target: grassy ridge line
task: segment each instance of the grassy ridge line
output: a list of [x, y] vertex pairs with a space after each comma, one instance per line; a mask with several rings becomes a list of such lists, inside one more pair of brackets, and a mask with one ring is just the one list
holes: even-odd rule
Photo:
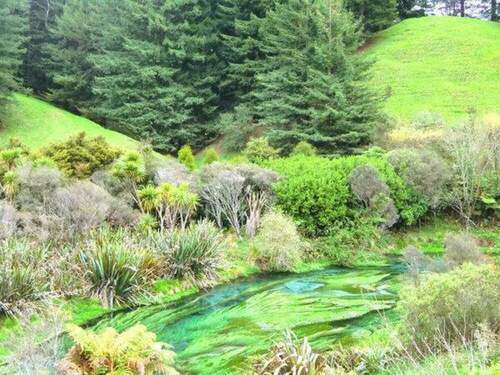
[[379, 33], [375, 37], [363, 50], [366, 57], [374, 62], [372, 69], [374, 76], [372, 80], [373, 87], [383, 93], [389, 92], [390, 96], [385, 105], [386, 111], [402, 120], [410, 120], [417, 112], [428, 111], [440, 113], [446, 120], [453, 120], [465, 115], [470, 107], [476, 108], [479, 113], [500, 113], [500, 23], [456, 17], [424, 17], [406, 20]]
[[138, 142], [122, 134], [102, 127], [96, 123], [83, 117], [79, 116], [58, 108], [42, 100], [20, 94], [15, 94], [13, 102], [9, 104], [7, 114], [4, 120], [4, 128], [0, 128], [0, 147], [5, 146], [8, 142], [10, 138], [17, 138], [23, 142], [29, 148], [34, 149], [45, 146], [53, 142], [62, 141], [73, 135], [83, 131], [90, 137], [103, 136], [110, 144], [123, 149], [136, 149]]

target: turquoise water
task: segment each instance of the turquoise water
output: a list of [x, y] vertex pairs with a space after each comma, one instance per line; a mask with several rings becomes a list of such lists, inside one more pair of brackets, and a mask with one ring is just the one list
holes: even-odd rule
[[334, 268], [302, 274], [270, 275], [252, 278], [216, 288], [206, 293], [171, 304], [139, 308], [133, 311], [120, 313], [99, 323], [97, 328], [110, 325], [121, 330], [140, 322], [157, 335], [158, 340], [170, 343], [177, 354], [176, 362], [181, 374], [237, 374], [248, 373], [254, 360], [282, 337], [282, 332], [287, 328], [291, 329], [300, 337], [307, 335], [316, 351], [328, 349], [335, 342], [347, 343], [363, 339], [380, 324], [381, 312], [394, 307], [399, 270], [396, 266], [388, 267], [356, 269]]

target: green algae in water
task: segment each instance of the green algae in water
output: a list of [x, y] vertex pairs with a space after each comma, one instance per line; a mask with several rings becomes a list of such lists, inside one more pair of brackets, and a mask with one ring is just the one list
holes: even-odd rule
[[378, 269], [343, 269], [337, 268], [301, 274], [271, 275], [251, 279], [217, 288], [205, 294], [166, 305], [139, 308], [134, 311], [120, 313], [112, 318], [101, 321], [96, 328], [112, 326], [119, 330], [123, 330], [137, 323], [144, 324], [148, 329], [157, 334], [158, 340], [171, 344], [177, 354], [177, 365], [181, 373], [206, 375], [241, 374], [251, 369], [252, 358], [265, 352], [277, 341], [281, 339], [283, 330], [290, 328], [300, 336], [307, 335], [316, 350], [326, 350], [336, 342], [351, 343], [366, 337], [379, 322], [380, 312], [394, 307], [396, 295], [394, 291], [395, 277], [390, 268], [382, 267]]

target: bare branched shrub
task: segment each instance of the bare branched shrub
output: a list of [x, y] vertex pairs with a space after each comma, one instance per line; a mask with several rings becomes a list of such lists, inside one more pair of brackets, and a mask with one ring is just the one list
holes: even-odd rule
[[59, 231], [63, 237], [72, 238], [79, 234], [86, 233], [104, 223], [109, 216], [111, 211], [111, 205], [114, 198], [107, 192], [91, 182], [84, 181], [77, 182], [67, 187], [56, 190], [51, 198], [48, 207], [48, 212], [56, 216], [61, 219]]
[[64, 357], [63, 346], [63, 337], [65, 316], [60, 310], [52, 306], [40, 319], [36, 319], [31, 315], [24, 315], [18, 318], [18, 330], [3, 344], [9, 354], [6, 359], [6, 373], [11, 374], [36, 375], [44, 374], [51, 375], [61, 374], [57, 369], [57, 364]]
[[244, 226], [249, 236], [253, 236], [260, 220], [260, 216], [270, 202], [272, 195], [272, 184], [278, 180], [278, 174], [255, 166], [246, 165], [234, 166], [216, 162], [209, 165], [203, 170], [201, 178], [202, 182], [201, 195], [205, 203], [207, 211], [221, 229], [227, 223], [240, 235]]
[[303, 257], [304, 246], [295, 224], [291, 218], [277, 211], [270, 211], [263, 216], [259, 231], [253, 242], [254, 249], [259, 264], [261, 268], [267, 271], [276, 271], [280, 272], [293, 270]]
[[446, 188], [450, 181], [451, 175], [449, 167], [445, 161], [435, 152], [425, 149], [399, 149], [391, 151], [388, 155], [388, 159], [398, 175], [402, 177], [410, 187], [423, 196], [430, 207], [435, 209], [446, 205], [445, 198], [447, 192]]
[[390, 190], [386, 183], [382, 181], [377, 170], [373, 167], [368, 165], [362, 165], [355, 168], [349, 178], [350, 187], [352, 191], [358, 199], [368, 206], [373, 198], [379, 195], [387, 196], [390, 192]]
[[460, 266], [465, 263], [480, 264], [484, 263], [486, 260], [473, 237], [466, 233], [461, 234], [448, 235], [445, 240], [445, 252], [444, 259], [448, 267], [452, 269]]
[[422, 273], [428, 270], [430, 259], [424, 255], [422, 251], [415, 247], [410, 245], [405, 248], [403, 255], [404, 261], [407, 266], [407, 273], [409, 277], [413, 280], [415, 284], [419, 284]]
[[452, 162], [455, 182], [454, 187], [451, 191], [451, 205], [464, 220], [468, 227], [473, 223], [474, 210], [481, 196], [481, 189], [484, 177], [493, 173], [498, 173], [500, 166], [500, 127], [488, 126], [477, 122], [476, 118], [472, 116], [469, 120], [463, 124], [449, 129], [445, 139], [446, 150]]
[[399, 219], [399, 214], [393, 200], [390, 196], [390, 190], [387, 184], [381, 179], [377, 170], [373, 167], [369, 165], [362, 165], [355, 168], [352, 172], [349, 178], [350, 187], [355, 196], [368, 208], [372, 211], [375, 216], [381, 220], [381, 226], [383, 229], [392, 227]]
[[44, 207], [55, 191], [57, 189], [61, 187], [63, 183], [63, 177], [61, 172], [56, 169], [46, 166], [34, 167], [31, 165], [26, 165], [17, 169], [19, 188], [15, 201], [16, 205], [20, 206], [22, 210], [38, 210]]
[[0, 241], [7, 239], [14, 235], [16, 231], [17, 221], [17, 213], [15, 208], [9, 203], [5, 201], [0, 201]]
[[184, 165], [175, 160], [166, 160], [156, 164], [154, 169], [153, 176], [154, 183], [157, 185], [168, 183], [176, 186], [182, 183], [186, 183], [190, 186], [194, 186], [195, 178], [192, 172]]

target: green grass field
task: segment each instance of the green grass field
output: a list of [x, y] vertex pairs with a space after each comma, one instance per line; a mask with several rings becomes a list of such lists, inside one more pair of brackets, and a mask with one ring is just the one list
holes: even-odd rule
[[411, 120], [415, 114], [424, 111], [439, 112], [446, 120], [453, 120], [463, 116], [472, 107], [482, 114], [489, 113], [500, 113], [500, 23], [457, 17], [425, 17], [406, 20], [377, 34], [364, 49], [365, 56], [375, 59], [373, 85], [384, 93], [388, 91], [391, 95], [386, 103], [386, 111], [402, 120]]
[[102, 136], [112, 145], [125, 149], [136, 148], [138, 142], [120, 133], [106, 129], [94, 122], [61, 109], [41, 100], [20, 94], [15, 94], [13, 102], [8, 105], [7, 114], [3, 120], [3, 128], [0, 128], [0, 147], [4, 146], [11, 138], [17, 138], [23, 142], [28, 147], [33, 149], [45, 146], [51, 142], [62, 141], [73, 135], [83, 131], [90, 137]]

